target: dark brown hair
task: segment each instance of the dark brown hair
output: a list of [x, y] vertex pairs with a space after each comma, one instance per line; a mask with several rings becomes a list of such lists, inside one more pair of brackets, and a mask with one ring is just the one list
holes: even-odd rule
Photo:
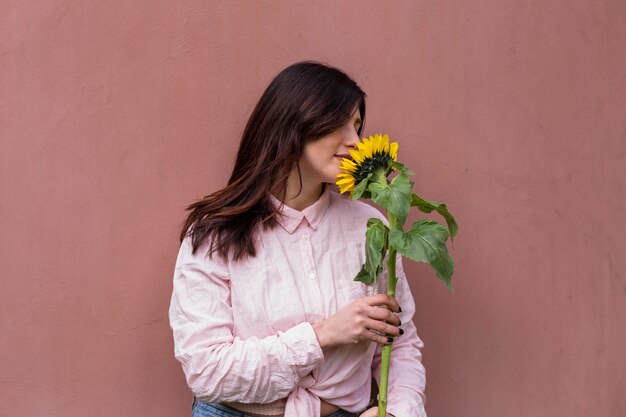
[[295, 168], [300, 176], [299, 161], [306, 142], [325, 136], [346, 123], [350, 118], [355, 107], [359, 107], [362, 123], [357, 132], [360, 137], [365, 121], [365, 94], [352, 78], [340, 70], [317, 62], [307, 61], [296, 63], [281, 71], [271, 82], [255, 106], [243, 132], [233, 171], [226, 187], [213, 193], [187, 207], [188, 214], [180, 235], [181, 242], [187, 235], [191, 236], [194, 253], [206, 240], [210, 241], [208, 256], [216, 252], [225, 259], [231, 254], [235, 260], [256, 255], [254, 234], [259, 225], [270, 230], [276, 226], [279, 213], [268, 197], [272, 189], [282, 190], [283, 201], [289, 174]]

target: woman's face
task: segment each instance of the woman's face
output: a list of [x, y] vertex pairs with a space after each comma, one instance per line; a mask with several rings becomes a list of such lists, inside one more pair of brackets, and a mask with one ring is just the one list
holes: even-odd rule
[[342, 158], [351, 158], [349, 150], [355, 148], [359, 138], [357, 132], [362, 122], [358, 106], [347, 123], [333, 132], [314, 141], [309, 142], [305, 145], [302, 156], [299, 162], [303, 177], [303, 181], [314, 183], [320, 182], [335, 183], [338, 175], [342, 172], [340, 168]]

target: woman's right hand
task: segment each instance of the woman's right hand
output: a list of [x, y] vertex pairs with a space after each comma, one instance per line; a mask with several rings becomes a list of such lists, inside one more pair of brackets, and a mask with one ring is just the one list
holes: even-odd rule
[[[396, 313], [400, 312], [400, 308], [396, 300], [386, 294], [377, 294], [359, 298], [348, 305], [324, 321], [313, 324], [318, 341], [322, 349], [339, 345], [353, 344], [365, 341], [371, 341], [385, 345], [393, 340], [385, 335], [396, 336], [403, 334], [403, 330], [398, 327], [401, 323], [399, 317]], [[378, 308], [384, 305], [388, 308]]]

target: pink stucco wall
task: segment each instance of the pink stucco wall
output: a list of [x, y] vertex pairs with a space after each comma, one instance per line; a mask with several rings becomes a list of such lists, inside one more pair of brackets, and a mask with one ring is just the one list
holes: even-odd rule
[[167, 316], [178, 231], [186, 204], [225, 184], [243, 125], [261, 91], [280, 69], [300, 59], [317, 59], [342, 67], [357, 79], [369, 95], [366, 133], [386, 132], [401, 143], [401, 159], [415, 169], [418, 188], [427, 198], [445, 201], [457, 216], [462, 229], [452, 252], [457, 261], [454, 296], [447, 292], [424, 265], [406, 264], [417, 304], [416, 326], [426, 345], [423, 354], [428, 373], [427, 408], [431, 417], [587, 417], [626, 416], [626, 243], [626, 3], [620, 0], [472, 1], [259, 1], [8, 1], [0, 5], [0, 416], [188, 416], [190, 396], [174, 354]]

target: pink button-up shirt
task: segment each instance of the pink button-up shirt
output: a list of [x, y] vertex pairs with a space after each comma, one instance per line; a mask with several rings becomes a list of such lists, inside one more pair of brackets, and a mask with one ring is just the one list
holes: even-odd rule
[[[327, 187], [318, 201], [301, 211], [282, 205], [280, 225], [271, 231], [259, 231], [257, 243], [257, 256], [243, 261], [221, 260], [218, 256], [206, 257], [206, 243], [193, 255], [189, 236], [182, 242], [176, 263], [169, 317], [175, 344], [175, 356], [181, 363], [189, 386], [194, 395], [204, 402], [270, 403], [285, 399], [285, 417], [320, 417], [320, 398], [347, 411], [359, 412], [365, 409], [369, 401], [372, 375], [378, 380], [380, 372], [380, 345], [369, 342], [334, 347], [323, 353], [311, 324], [327, 318], [354, 300], [372, 293], [372, 288], [353, 280], [365, 260], [365, 231], [368, 218], [376, 217], [388, 223], [380, 212], [363, 202], [351, 200], [332, 191]], [[388, 412], [398, 417], [425, 417], [424, 404], [425, 370], [421, 362], [422, 343], [411, 320], [416, 309], [399, 257], [397, 263], [397, 299], [402, 309], [400, 316], [405, 334], [395, 338], [389, 376]], [[375, 292], [386, 292], [386, 270], [376, 286]], [[272, 196], [273, 203], [280, 207], [280, 202]]]

